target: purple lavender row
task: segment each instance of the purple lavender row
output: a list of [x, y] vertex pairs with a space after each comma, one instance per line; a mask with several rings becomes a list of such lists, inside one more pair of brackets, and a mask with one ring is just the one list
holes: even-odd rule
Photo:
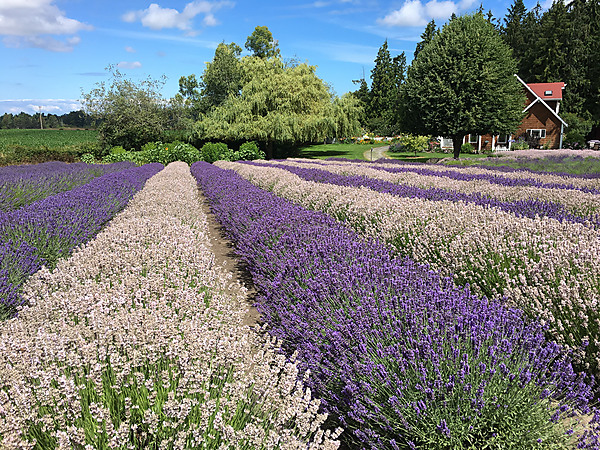
[[126, 206], [135, 193], [140, 190], [148, 179], [163, 168], [162, 164], [155, 163], [104, 175], [94, 179], [88, 184], [46, 198], [32, 203], [17, 210], [6, 213], [0, 211], [0, 315], [10, 315], [21, 302], [21, 288], [27, 277], [37, 271], [43, 265], [52, 267], [60, 257], [68, 256], [74, 248], [86, 242], [98, 233], [105, 223]]
[[88, 183], [94, 178], [110, 173], [118, 172], [136, 166], [132, 163], [126, 162], [104, 165], [93, 165], [82, 163], [69, 164], [61, 162], [50, 162], [35, 165], [21, 166], [12, 166], [8, 168], [0, 168], [0, 211], [11, 211], [46, 197], [69, 190], [75, 187]]
[[513, 214], [520, 217], [535, 218], [536, 216], [553, 218], [561, 222], [567, 222], [583, 224], [600, 230], [600, 216], [596, 214], [592, 216], [582, 216], [574, 214], [558, 203], [531, 198], [527, 200], [504, 201], [477, 193], [464, 193], [437, 188], [422, 188], [415, 186], [403, 185], [358, 175], [339, 175], [325, 170], [314, 168], [303, 168], [291, 166], [285, 164], [267, 163], [262, 163], [255, 161], [249, 161], [243, 163], [257, 166], [268, 167], [277, 167], [288, 171], [308, 181], [312, 181], [343, 186], [357, 187], [364, 186], [378, 192], [386, 193], [401, 197], [418, 198], [433, 201], [446, 201], [470, 203], [499, 209]]
[[[566, 418], [576, 411], [588, 412], [592, 392], [588, 381], [574, 373], [568, 357], [559, 346], [546, 340], [542, 326], [525, 318], [520, 310], [505, 307], [501, 302], [479, 298], [423, 265], [406, 258], [395, 257], [386, 245], [374, 240], [364, 240], [352, 230], [323, 213], [308, 210], [262, 190], [232, 172], [200, 161], [190, 167], [217, 217], [236, 244], [236, 250], [249, 269], [260, 293], [257, 306], [271, 333], [281, 339], [289, 353], [297, 351], [302, 371], [310, 370], [309, 386], [324, 401], [323, 406], [346, 430], [341, 437], [350, 448], [458, 448], [468, 441], [471, 448], [495, 447], [536, 448], [542, 442], [550, 444], [572, 438], [573, 422]], [[578, 438], [582, 449], [597, 442], [596, 431], [588, 431]]]
[[[488, 173], [490, 174], [477, 174], [467, 173], [463, 170], [434, 170], [421, 163], [408, 163], [403, 161], [387, 160], [379, 160], [372, 163], [366, 162], [362, 160], [345, 160], [343, 161], [354, 162], [362, 164], [367, 164], [369, 168], [380, 170], [392, 173], [414, 173], [425, 176], [444, 177], [459, 181], [470, 181], [479, 180], [503, 186], [511, 186], [536, 187], [550, 189], [577, 190], [587, 193], [596, 194], [600, 194], [599, 189], [582, 186], [577, 186], [571, 183], [561, 183], [543, 182], [530, 177], [520, 178], [505, 177], [500, 174]], [[395, 164], [407, 165], [411, 167], [386, 167], [380, 165], [382, 164], [388, 164], [392, 161]], [[307, 160], [304, 162], [309, 162], [322, 165], [323, 163], [317, 160]], [[471, 167], [488, 168], [488, 166], [468, 166]], [[329, 160], [334, 161], [341, 160], [336, 158], [330, 158]], [[560, 175], [555, 173], [549, 173], [549, 175]], [[569, 177], [569, 174], [564, 174], [565, 177]]]

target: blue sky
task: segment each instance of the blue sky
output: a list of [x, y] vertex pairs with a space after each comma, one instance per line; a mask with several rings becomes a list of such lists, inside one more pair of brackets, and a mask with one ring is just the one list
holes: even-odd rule
[[[278, 41], [283, 58], [294, 58], [318, 66], [317, 73], [339, 95], [357, 88], [351, 81], [365, 75], [368, 79], [378, 49], [387, 37], [392, 56], [405, 51], [409, 61], [428, 21], [433, 18], [439, 26], [454, 12], [458, 15], [474, 11], [482, 3], [485, 10], [491, 9], [496, 17], [503, 17], [513, 0], [404, 0], [392, 1], [370, 0], [280, 0], [248, 1], [244, 0], [204, 1], [170, 0], [0, 0], [0, 113], [39, 112], [60, 114], [81, 108], [78, 102], [82, 92], [89, 92], [99, 82], [107, 79], [106, 66], [117, 65], [126, 76], [134, 80], [168, 77], [162, 94], [167, 98], [177, 94], [179, 76], [195, 74], [199, 77], [219, 42], [234, 42], [242, 47], [256, 26], [267, 26]], [[535, 6], [535, 1], [524, 1], [528, 8]]]

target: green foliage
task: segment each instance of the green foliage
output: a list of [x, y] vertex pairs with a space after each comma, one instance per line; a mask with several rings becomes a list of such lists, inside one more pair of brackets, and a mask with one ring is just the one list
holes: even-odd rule
[[265, 153], [260, 150], [256, 142], [247, 142], [242, 144], [241, 143], [239, 150], [233, 153], [232, 158], [233, 161], [244, 160], [248, 160], [265, 159], [266, 157]]
[[[64, 410], [42, 399], [38, 400], [37, 418], [24, 433], [26, 440], [36, 442], [36, 448], [51, 449], [59, 447], [56, 432], [67, 426], [84, 430], [87, 447], [99, 449], [114, 448], [107, 437], [123, 424], [127, 430], [116, 448], [147, 449], [171, 448], [182, 432], [197, 430], [197, 438], [204, 449], [221, 449], [229, 439], [222, 431], [229, 426], [238, 433], [250, 423], [264, 434], [266, 440], [272, 428], [272, 416], [278, 412], [260, 395], [249, 388], [243, 393], [233, 393], [237, 386], [233, 377], [233, 369], [224, 366], [210, 367], [202, 374], [203, 382], [190, 383], [181, 372], [178, 361], [164, 357], [156, 361], [146, 361], [139, 363], [126, 374], [115, 373], [108, 358], [103, 364], [98, 383], [86, 371], [76, 367], [65, 367], [65, 379], [77, 386], [78, 402], [81, 407], [79, 414], [64, 414]], [[174, 402], [189, 407], [182, 421], [172, 406]], [[242, 440], [240, 448], [253, 448]], [[197, 448], [189, 440], [184, 448]], [[231, 397], [239, 397], [238, 401], [231, 404]], [[49, 422], [40, 420], [43, 417], [52, 418]], [[102, 415], [102, 409], [108, 413]]]
[[138, 83], [126, 78], [114, 67], [109, 65], [108, 70], [111, 76], [110, 86], [103, 82], [98, 83], [96, 88], [88, 93], [83, 93], [83, 103], [87, 111], [100, 121], [99, 132], [99, 138], [103, 148], [107, 149], [113, 146], [120, 145], [126, 148], [139, 150], [146, 143], [160, 140], [163, 136], [167, 119], [165, 103], [160, 92], [165, 82], [165, 77], [159, 80], [147, 79]]
[[246, 49], [252, 52], [253, 56], [261, 58], [280, 57], [280, 51], [278, 48], [278, 43], [273, 38], [273, 36], [267, 26], [257, 26], [250, 36], [247, 39], [245, 46]]
[[526, 100], [522, 86], [514, 76], [516, 65], [509, 48], [501, 39], [494, 27], [481, 13], [456, 18], [447, 23], [439, 34], [426, 44], [410, 66], [403, 91], [405, 103], [404, 125], [409, 131], [422, 134], [452, 137], [455, 142], [454, 155], [457, 159], [460, 152], [460, 142], [466, 134], [501, 134], [515, 132], [522, 119], [522, 106]]
[[231, 150], [228, 148], [227, 144], [221, 142], [215, 143], [210, 142], [205, 144], [200, 151], [202, 160], [207, 162], [212, 163], [219, 160], [231, 160], [232, 156]]
[[127, 151], [121, 146], [113, 147], [108, 154], [102, 160], [103, 163], [111, 163], [125, 161], [130, 161], [138, 165], [142, 165], [153, 162], [158, 162], [165, 165], [175, 161], [183, 161], [190, 165], [195, 162], [201, 159], [200, 153], [196, 148], [189, 144], [177, 141], [168, 143], [157, 142], [149, 143], [144, 145], [141, 151]]
[[241, 48], [234, 43], [226, 44], [220, 43], [215, 51], [214, 59], [207, 64], [200, 83], [202, 100], [202, 110], [206, 111], [212, 107], [220, 106], [230, 95], [238, 96], [242, 85], [242, 78], [243, 74], [239, 57], [241, 53]]
[[405, 134], [400, 137], [397, 143], [391, 145], [389, 150], [393, 152], [412, 152], [416, 153], [428, 151], [429, 147], [429, 143], [430, 139], [429, 136], [416, 135], [410, 134]]
[[525, 150], [529, 149], [529, 145], [527, 141], [525, 139], [521, 138], [519, 138], [516, 142], [511, 145], [511, 149], [514, 150]]
[[414, 58], [416, 58], [425, 45], [431, 41], [439, 32], [433, 18], [427, 25], [424, 31], [421, 35], [421, 41], [417, 43], [414, 54]]
[[93, 153], [92, 147], [97, 137], [97, 132], [90, 130], [76, 130], [2, 129], [0, 133], [0, 165], [25, 164], [29, 163], [33, 164], [50, 161], [76, 162], [83, 153]]
[[288, 67], [278, 58], [265, 59], [254, 57], [246, 57], [241, 60], [244, 82], [239, 96], [230, 96], [219, 106], [212, 109], [196, 123], [194, 129], [195, 136], [198, 140], [235, 142], [241, 139], [258, 141], [265, 150], [268, 157], [272, 157], [274, 146], [279, 144], [298, 145], [309, 142], [322, 141], [328, 137], [336, 137], [358, 133], [358, 116], [357, 101], [350, 96], [334, 99], [323, 81], [316, 76], [315, 67], [303, 64]]
[[585, 114], [584, 118], [572, 113], [563, 113], [562, 118], [570, 125], [566, 128], [566, 132], [563, 143], [566, 148], [585, 148], [587, 143], [586, 141], [586, 137], [590, 132], [593, 126], [593, 122], [589, 113]]
[[464, 153], [474, 153], [474, 146], [470, 143], [466, 142], [462, 144], [461, 148], [461, 152]]
[[80, 160], [85, 163], [88, 164], [95, 164], [96, 162], [96, 160], [93, 154], [89, 153], [84, 153], [86, 154], [81, 155]]

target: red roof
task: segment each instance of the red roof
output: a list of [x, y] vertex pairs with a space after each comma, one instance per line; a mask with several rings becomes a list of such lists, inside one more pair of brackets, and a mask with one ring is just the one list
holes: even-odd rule
[[541, 98], [545, 100], [562, 100], [562, 92], [565, 86], [565, 82], [556, 82], [552, 83], [528, 83], [527, 86], [537, 95]]

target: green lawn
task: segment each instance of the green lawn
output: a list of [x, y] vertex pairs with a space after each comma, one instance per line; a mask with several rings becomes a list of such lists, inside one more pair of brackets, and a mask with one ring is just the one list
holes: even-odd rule
[[301, 146], [299, 157], [303, 158], [318, 159], [324, 159], [334, 157], [353, 159], [364, 159], [364, 152], [375, 146], [363, 144], [318, 144], [302, 147]]
[[[317, 144], [300, 148], [300, 152], [299, 157], [303, 158], [318, 159], [324, 159], [332, 157], [368, 160], [369, 158], [364, 158], [364, 153], [381, 145], [377, 144], [370, 145], [364, 144]], [[426, 152], [421, 152], [416, 154], [413, 152], [387, 152], [388, 156], [394, 159], [416, 162], [426, 162], [431, 159], [441, 159], [451, 157], [453, 155], [448, 153]], [[484, 158], [487, 156], [479, 154], [461, 154], [461, 158]]]

